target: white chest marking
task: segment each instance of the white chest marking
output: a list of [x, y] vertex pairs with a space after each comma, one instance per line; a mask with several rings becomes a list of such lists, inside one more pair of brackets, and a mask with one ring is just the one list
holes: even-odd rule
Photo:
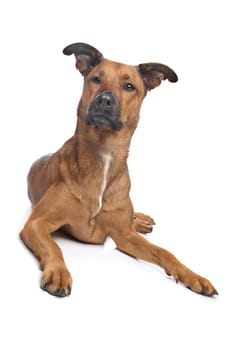
[[98, 199], [99, 205], [93, 216], [93, 217], [97, 215], [101, 209], [102, 205], [102, 201], [104, 192], [106, 188], [107, 183], [107, 179], [108, 173], [110, 166], [112, 158], [112, 156], [107, 154], [103, 154], [102, 158], [103, 160], [103, 176], [102, 183], [100, 189], [100, 193]]

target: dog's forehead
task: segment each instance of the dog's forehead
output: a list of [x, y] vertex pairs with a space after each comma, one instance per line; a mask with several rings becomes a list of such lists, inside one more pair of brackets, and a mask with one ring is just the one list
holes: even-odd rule
[[141, 79], [138, 73], [138, 71], [136, 67], [131, 65], [128, 65], [104, 59], [102, 62], [93, 69], [92, 74], [98, 74], [99, 76], [106, 77], [111, 77], [116, 79], [117, 78], [121, 80], [127, 80], [140, 81]]

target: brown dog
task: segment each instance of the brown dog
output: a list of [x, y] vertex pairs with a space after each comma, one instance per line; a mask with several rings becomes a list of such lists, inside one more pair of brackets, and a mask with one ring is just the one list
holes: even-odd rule
[[137, 232], [146, 233], [152, 231], [153, 220], [146, 215], [133, 212], [133, 207], [129, 196], [130, 182], [127, 164], [128, 151], [131, 139], [138, 122], [140, 108], [147, 91], [159, 86], [162, 80], [177, 81], [177, 76], [169, 67], [156, 63], [141, 64], [137, 67], [113, 62], [103, 58], [102, 54], [94, 48], [86, 44], [78, 43], [66, 47], [63, 51], [65, 55], [75, 54], [77, 68], [84, 77], [84, 87], [78, 110], [78, 118], [77, 127], [73, 137], [68, 140], [56, 153], [41, 158], [33, 164], [28, 176], [28, 194], [34, 208], [20, 235], [22, 239], [39, 260], [43, 273], [40, 287], [55, 296], [67, 296], [71, 293], [72, 278], [65, 264], [61, 250], [51, 237], [51, 233], [58, 230], [65, 232], [82, 242], [102, 244], [109, 235], [115, 242], [119, 250], [137, 258], [159, 265], [169, 275], [173, 276], [176, 281], [180, 281], [193, 291], [208, 296], [212, 296], [218, 293], [209, 281], [193, 272], [183, 265], [169, 252], [148, 242]]

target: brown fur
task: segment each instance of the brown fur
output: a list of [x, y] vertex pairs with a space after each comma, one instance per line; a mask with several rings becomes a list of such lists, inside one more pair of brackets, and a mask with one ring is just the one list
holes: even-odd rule
[[[127, 164], [128, 151], [132, 135], [138, 123], [141, 104], [147, 91], [157, 86], [166, 78], [171, 81], [177, 81], [175, 73], [166, 66], [152, 63], [140, 65], [136, 67], [118, 63], [107, 60], [95, 49], [85, 44], [74, 44], [63, 51], [67, 54], [75, 54], [77, 67], [84, 76], [84, 84], [83, 93], [79, 104], [77, 128], [74, 134], [56, 153], [41, 158], [33, 164], [28, 176], [28, 194], [34, 208], [20, 235], [24, 242], [38, 258], [43, 272], [40, 286], [52, 295], [63, 296], [70, 294], [72, 285], [72, 278], [65, 264], [61, 250], [51, 237], [51, 233], [58, 230], [66, 232], [79, 241], [98, 244], [102, 244], [109, 235], [116, 243], [118, 249], [132, 256], [157, 264], [176, 280], [181, 282], [194, 291], [209, 296], [216, 294], [216, 290], [209, 281], [193, 272], [182, 264], [169, 252], [150, 243], [137, 232], [151, 232], [154, 223], [151, 218], [143, 214], [134, 213], [132, 204], [129, 196], [130, 182]], [[111, 91], [117, 99], [119, 105], [122, 128], [116, 131], [101, 125], [87, 125], [86, 120], [91, 103], [101, 91]], [[132, 91], [127, 91], [121, 87], [127, 82], [132, 83], [136, 89]], [[101, 84], [93, 83], [92, 77], [101, 77]]]

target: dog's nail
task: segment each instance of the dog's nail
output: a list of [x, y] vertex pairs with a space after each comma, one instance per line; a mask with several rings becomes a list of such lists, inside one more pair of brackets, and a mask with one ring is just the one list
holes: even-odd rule
[[59, 292], [59, 296], [64, 297], [66, 296], [65, 290], [64, 289], [60, 289]]
[[53, 294], [54, 295], [58, 297], [65, 297], [71, 294], [71, 289], [69, 286], [66, 292], [66, 289], [62, 288], [57, 289]]
[[214, 288], [213, 292], [209, 293], [205, 292], [202, 288], [202, 292], [201, 290], [200, 294], [206, 296], [211, 297], [215, 295], [218, 295], [217, 289], [216, 291]]
[[45, 283], [45, 284], [41, 286], [41, 289], [45, 290], [46, 291], [47, 291], [49, 284], [50, 283]]
[[50, 293], [50, 294], [58, 297], [62, 297], [63, 296], [62, 293], [63, 290], [59, 288], [59, 289], [54, 290], [48, 293]]

